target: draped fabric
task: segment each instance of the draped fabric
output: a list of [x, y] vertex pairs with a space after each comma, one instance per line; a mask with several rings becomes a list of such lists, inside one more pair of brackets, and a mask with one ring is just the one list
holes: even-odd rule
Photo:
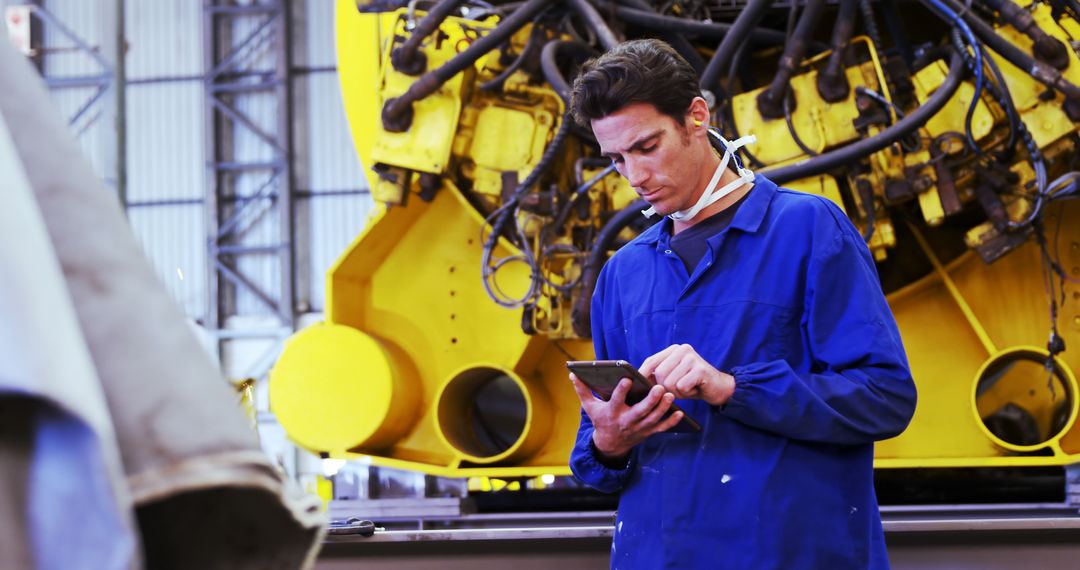
[[50, 103], [50, 97], [29, 63], [0, 41], [0, 168], [5, 178], [0, 217], [0, 494], [0, 553], [17, 568], [296, 568], [310, 566], [325, 524], [316, 499], [295, 491], [262, 452], [230, 388], [151, 270], [128, 227], [115, 195], [98, 180]]

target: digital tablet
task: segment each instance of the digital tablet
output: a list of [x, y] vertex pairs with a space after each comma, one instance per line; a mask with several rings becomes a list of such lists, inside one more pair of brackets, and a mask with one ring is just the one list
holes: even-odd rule
[[[642, 375], [634, 366], [623, 360], [594, 360], [590, 361], [567, 361], [567, 368], [572, 372], [595, 393], [606, 401], [610, 399], [615, 388], [623, 378], [629, 378], [632, 382], [631, 388], [626, 398], [626, 404], [632, 406], [645, 398], [651, 388], [655, 385], [655, 381]], [[684, 431], [688, 429], [694, 431], [701, 431], [701, 426], [683, 410], [683, 418], [677, 426], [675, 431]], [[669, 414], [678, 411], [682, 411], [674, 402], [670, 408]]]

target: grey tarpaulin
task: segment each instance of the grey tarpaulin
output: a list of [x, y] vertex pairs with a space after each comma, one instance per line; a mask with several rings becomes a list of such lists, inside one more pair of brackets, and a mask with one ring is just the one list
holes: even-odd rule
[[[108, 409], [57, 260], [6, 124], [0, 114], [0, 171], [3, 175], [0, 215], [0, 566], [7, 568], [124, 569], [137, 567], [138, 555], [131, 507]], [[73, 521], [79, 521], [78, 532], [71, 532]]]
[[[312, 563], [325, 518], [314, 498], [292, 493], [281, 475], [263, 455], [228, 386], [153, 273], [129, 230], [115, 197], [96, 177], [49, 101], [49, 95], [30, 64], [6, 45], [0, 45], [0, 112], [9, 132], [63, 276], [63, 285], [114, 429], [96, 433], [106, 481], [111, 450], [118, 446], [124, 487], [114, 493], [113, 502], [122, 509], [126, 501], [133, 502], [145, 565], [150, 568], [199, 568], [260, 569], [304, 567]], [[14, 471], [10, 478], [37, 492], [38, 482]], [[57, 520], [67, 534], [83, 532], [83, 525]], [[9, 326], [22, 327], [28, 323], [10, 321]], [[52, 358], [69, 358], [68, 354], [51, 354]], [[0, 319], [9, 321], [11, 313], [3, 312]], [[65, 409], [54, 407], [52, 413], [65, 413]], [[70, 387], [57, 385], [58, 394]]]

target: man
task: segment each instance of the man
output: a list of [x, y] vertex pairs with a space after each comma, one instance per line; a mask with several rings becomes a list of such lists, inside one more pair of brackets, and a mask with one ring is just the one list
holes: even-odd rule
[[[667, 45], [654, 39], [627, 42], [585, 65], [573, 88], [572, 109], [579, 123], [591, 127], [602, 152], [657, 213], [668, 216], [617, 252], [602, 270], [593, 298], [592, 327], [597, 359], [626, 359], [658, 382], [646, 399], [631, 407], [623, 401], [631, 383], [624, 379], [609, 402], [601, 401], [571, 374], [584, 411], [570, 466], [579, 479], [600, 491], [621, 493], [611, 557], [612, 568], [864, 569], [889, 567], [872, 478], [873, 442], [901, 434], [914, 412], [916, 393], [897, 328], [882, 293], [873, 261], [860, 235], [840, 209], [824, 198], [782, 189], [763, 176], [727, 168], [733, 143], [721, 159], [709, 144], [708, 110], [692, 68]], [[682, 414], [665, 415], [673, 402], [702, 425], [700, 433], [676, 428]]]

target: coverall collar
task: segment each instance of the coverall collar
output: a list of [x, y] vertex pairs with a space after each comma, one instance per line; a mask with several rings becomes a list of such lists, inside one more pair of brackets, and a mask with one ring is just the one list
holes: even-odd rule
[[[757, 232], [764, 218], [768, 208], [777, 190], [777, 185], [761, 174], [756, 174], [753, 187], [740, 207], [730, 225], [728, 229], [736, 229], [749, 233]], [[655, 224], [643, 233], [633, 243], [640, 245], [649, 245], [654, 246], [660, 243], [662, 238], [666, 241], [670, 238], [673, 221], [665, 216], [660, 222]]]

